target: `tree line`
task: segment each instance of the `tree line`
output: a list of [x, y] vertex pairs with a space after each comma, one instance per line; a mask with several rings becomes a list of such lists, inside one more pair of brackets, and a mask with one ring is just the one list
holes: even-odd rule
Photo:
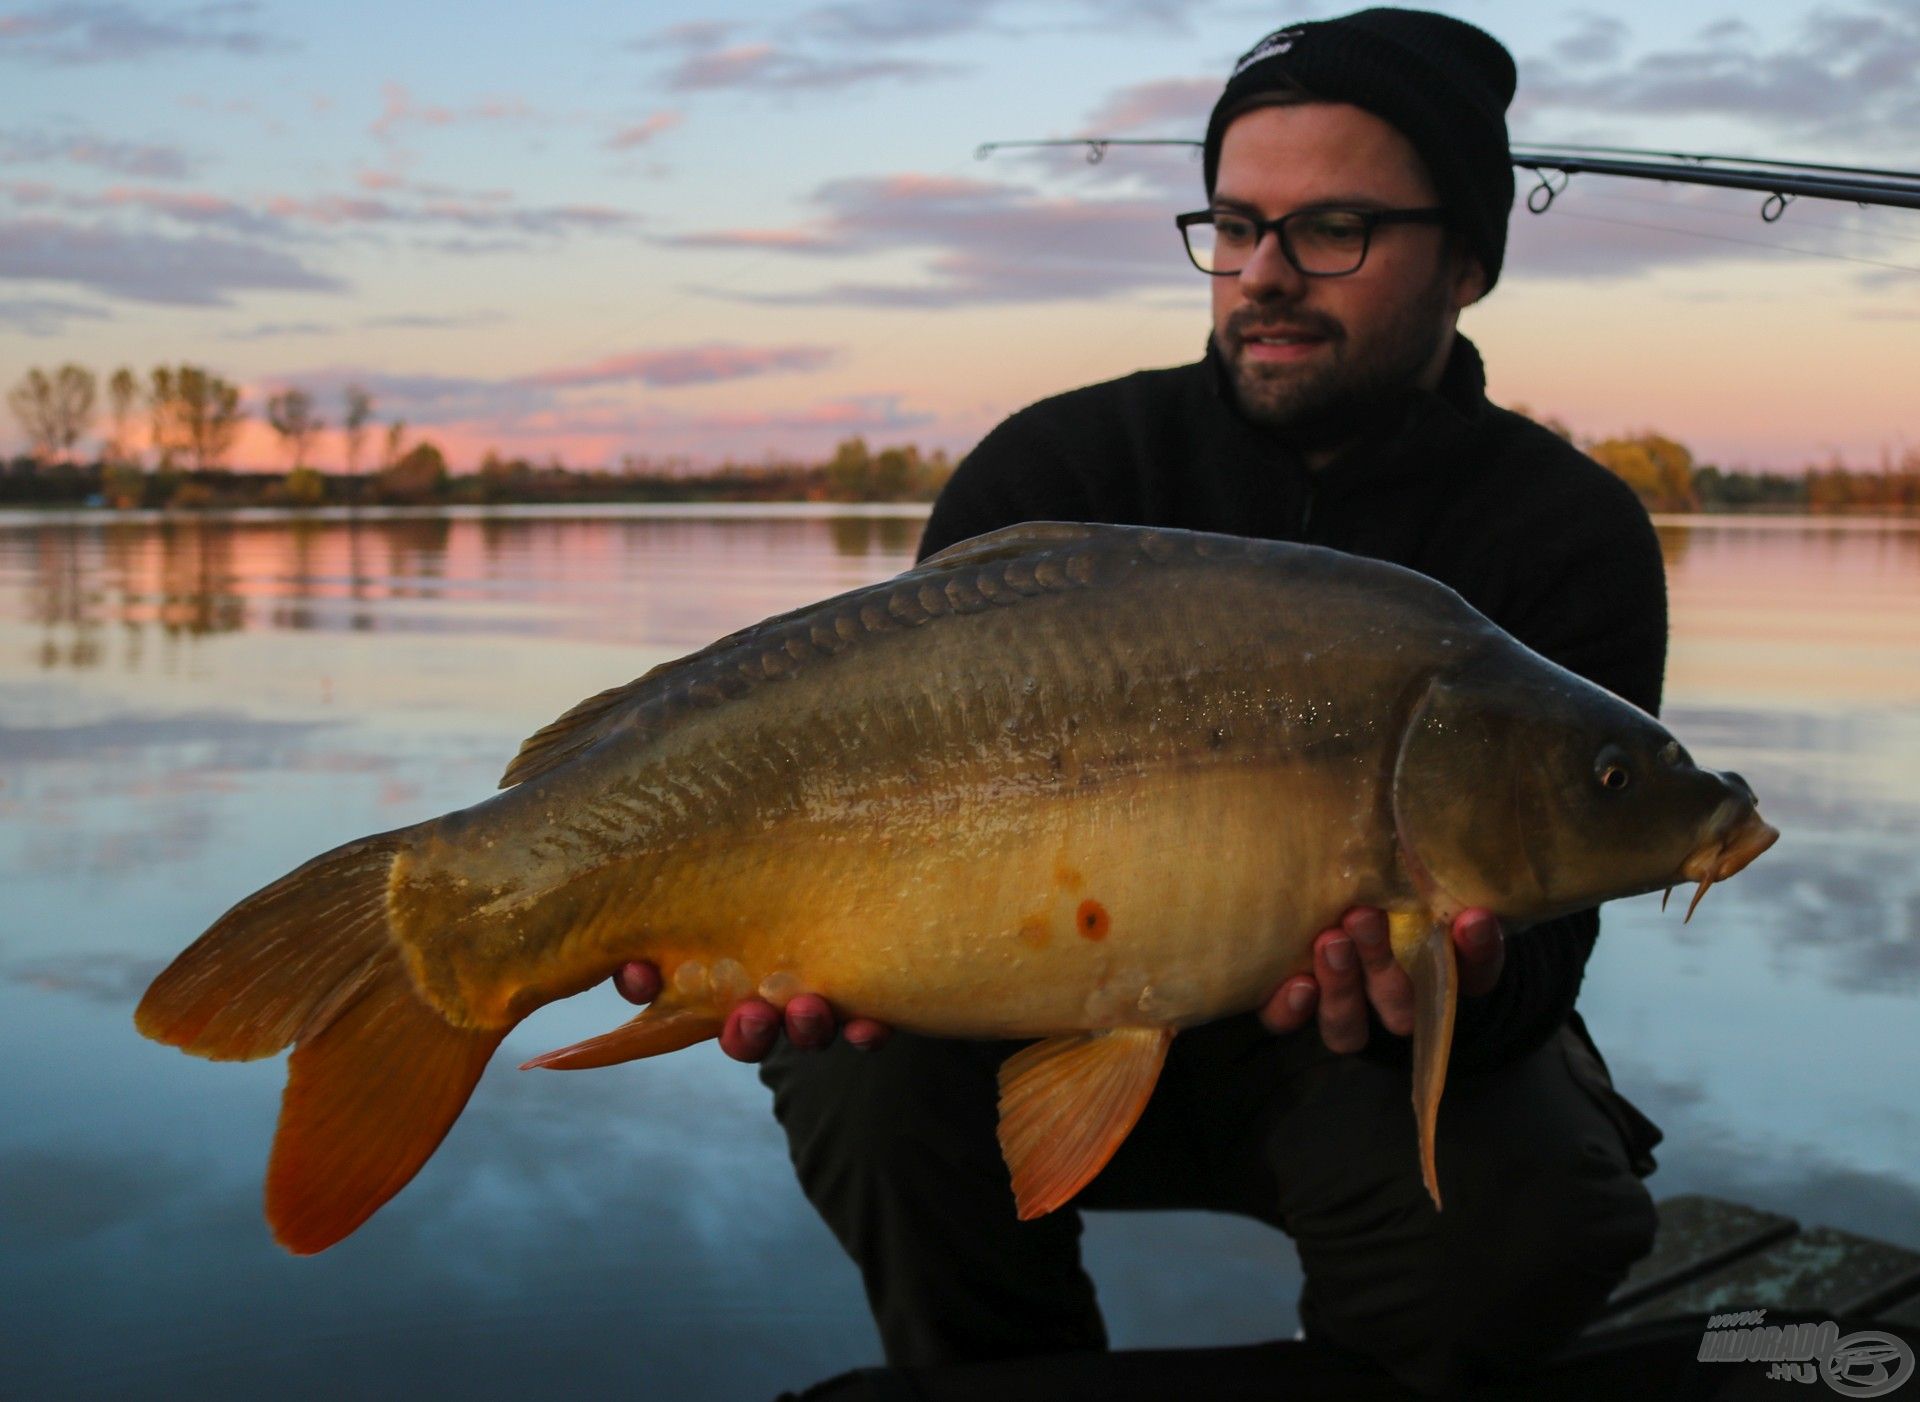
[[[471, 474], [454, 475], [438, 445], [424, 439], [407, 446], [405, 421], [376, 424], [374, 396], [356, 384], [343, 388], [338, 432], [344, 471], [324, 471], [310, 464], [328, 425], [313, 394], [294, 386], [267, 397], [261, 417], [278, 439], [287, 466], [284, 476], [232, 470], [226, 465], [248, 411], [241, 388], [199, 365], [155, 366], [143, 380], [123, 366], [106, 379], [103, 407], [100, 382], [88, 368], [69, 363], [54, 370], [29, 369], [8, 394], [8, 405], [31, 445], [32, 453], [0, 467], [0, 503], [74, 504], [92, 501], [115, 507], [319, 506], [333, 504], [449, 504], [726, 500], [931, 501], [952, 469], [944, 452], [903, 445], [871, 449], [862, 437], [846, 439], [822, 462], [727, 463], [707, 473], [629, 456], [617, 470], [567, 468], [555, 458], [542, 465], [489, 451]], [[91, 459], [76, 451], [96, 422], [105, 426]], [[379, 450], [372, 474], [360, 471], [370, 445]], [[144, 427], [146, 447], [135, 446]]]
[[1887, 453], [1875, 468], [1850, 467], [1836, 458], [1825, 465], [1811, 465], [1800, 473], [1731, 470], [1698, 462], [1687, 445], [1656, 431], [1606, 437], [1577, 437], [1565, 423], [1551, 416], [1537, 416], [1540, 422], [1581, 449], [1628, 484], [1650, 510], [1667, 512], [1732, 511], [1766, 509], [1793, 511], [1920, 511], [1920, 448], [1909, 449], [1897, 460]]
[[[295, 386], [267, 396], [261, 417], [279, 441], [286, 464], [285, 476], [230, 470], [226, 464], [248, 412], [241, 389], [203, 366], [155, 365], [144, 379], [122, 366], [101, 385], [92, 371], [70, 362], [52, 371], [31, 368], [8, 393], [8, 404], [33, 449], [0, 469], [0, 503], [98, 503], [120, 507], [317, 506], [332, 504], [455, 504], [726, 500], [930, 501], [953, 469], [944, 452], [904, 445], [872, 449], [862, 437], [848, 438], [823, 462], [726, 463], [705, 473], [629, 455], [617, 470], [568, 468], [553, 457], [541, 465], [489, 451], [473, 473], [454, 475], [439, 447], [426, 439], [408, 445], [404, 420], [376, 424], [374, 396], [357, 384], [343, 387], [338, 428], [343, 473], [311, 466], [315, 447], [330, 429], [314, 396]], [[1581, 438], [1551, 415], [1539, 420], [1622, 478], [1652, 511], [1754, 509], [1920, 511], [1920, 447], [1866, 469], [1834, 461], [1795, 474], [1730, 470], [1697, 462], [1687, 446], [1659, 432]], [[91, 460], [76, 451], [97, 421], [106, 427]], [[363, 478], [360, 465], [375, 448], [375, 471]], [[134, 446], [144, 427], [146, 448]]]

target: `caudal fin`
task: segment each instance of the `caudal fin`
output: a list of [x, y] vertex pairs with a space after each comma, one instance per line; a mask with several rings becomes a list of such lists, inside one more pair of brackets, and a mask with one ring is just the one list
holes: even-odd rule
[[457, 1118], [505, 1029], [463, 1029], [449, 1023], [417, 993], [389, 938], [387, 892], [394, 857], [412, 835], [404, 829], [344, 845], [312, 861], [234, 907], [154, 981], [135, 1013], [137, 1029], [154, 1039], [212, 1059], [259, 1059], [294, 1044], [267, 1180], [266, 1212], [276, 1239], [297, 1255], [318, 1252], [349, 1234], [412, 1178]]

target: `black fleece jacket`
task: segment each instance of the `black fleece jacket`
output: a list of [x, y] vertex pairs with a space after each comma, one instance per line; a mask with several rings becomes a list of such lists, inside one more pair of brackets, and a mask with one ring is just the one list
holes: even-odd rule
[[[1549, 430], [1487, 401], [1480, 355], [1459, 336], [1437, 391], [1410, 390], [1358, 441], [1318, 471], [1308, 469], [1283, 436], [1242, 417], [1211, 344], [1199, 363], [1135, 374], [1043, 400], [1000, 423], [961, 463], [934, 506], [919, 549], [922, 557], [957, 541], [1021, 521], [1045, 519], [1167, 526], [1317, 544], [1408, 566], [1450, 586], [1495, 622], [1542, 654], [1654, 713], [1660, 701], [1667, 637], [1665, 581], [1658, 543], [1644, 508], [1621, 481]], [[1598, 911], [1588, 910], [1542, 924], [1509, 941], [1503, 975], [1492, 993], [1460, 1003], [1452, 1063], [1463, 1069], [1505, 1062], [1541, 1044], [1570, 1014], [1599, 928]], [[1376, 1021], [1367, 1054], [1387, 1062], [1407, 1059], [1405, 1040], [1384, 1036]]]

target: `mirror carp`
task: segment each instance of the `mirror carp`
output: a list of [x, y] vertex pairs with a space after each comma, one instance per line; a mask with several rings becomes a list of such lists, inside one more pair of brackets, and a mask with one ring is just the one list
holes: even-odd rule
[[740, 999], [820, 993], [838, 1010], [929, 1035], [1036, 1040], [1003, 1063], [999, 1137], [1022, 1218], [1061, 1206], [1101, 1169], [1139, 1118], [1179, 1030], [1254, 1008], [1287, 976], [1311, 969], [1311, 940], [1355, 903], [1382, 907], [1416, 991], [1412, 1086], [1424, 1183], [1441, 1206], [1432, 1147], [1458, 996], [1449, 924], [1462, 908], [1487, 907], [1514, 929], [1615, 897], [1731, 876], [1776, 839], [1740, 776], [1703, 770], [1656, 719], [1516, 642], [1447, 587], [1402, 567], [1315, 547], [1155, 528], [1031, 522], [958, 544], [891, 580], [772, 618], [578, 705], [525, 742], [496, 795], [463, 810], [329, 851], [236, 905], [154, 981], [135, 1014], [143, 1034], [207, 1058], [252, 1060], [293, 1047], [265, 1195], [275, 1238], [301, 1255], [333, 1245], [404, 1186], [441, 1142], [504, 1035], [534, 1009], [602, 982], [630, 959], [656, 963], [664, 992], [626, 1025], [527, 1064], [569, 1070], [662, 1054], [714, 1037]]

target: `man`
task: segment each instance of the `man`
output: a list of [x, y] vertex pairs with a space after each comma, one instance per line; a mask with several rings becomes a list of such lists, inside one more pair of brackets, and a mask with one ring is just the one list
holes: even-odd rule
[[[1410, 982], [1391, 958], [1381, 912], [1357, 909], [1316, 939], [1313, 975], [1289, 979], [1258, 1013], [1182, 1033], [1140, 1125], [1073, 1206], [1018, 1223], [994, 1136], [996, 1067], [1011, 1047], [896, 1036], [882, 1053], [861, 1056], [886, 1030], [856, 1019], [833, 1047], [833, 1012], [811, 996], [778, 1011], [756, 1000], [736, 1009], [721, 1042], [732, 1056], [761, 1059], [804, 1188], [860, 1267], [891, 1363], [923, 1364], [1104, 1347], [1104, 1328], [1078, 1257], [1078, 1207], [1191, 1207], [1248, 1213], [1293, 1235], [1306, 1273], [1300, 1314], [1309, 1338], [1373, 1358], [1412, 1387], [1441, 1392], [1526, 1365], [1570, 1338], [1651, 1242], [1655, 1214], [1642, 1183], [1660, 1133], [1614, 1092], [1572, 1006], [1599, 924], [1591, 911], [1532, 928], [1510, 946], [1487, 911], [1464, 912], [1453, 929], [1464, 985], [1437, 1147], [1446, 1211], [1434, 1212], [1416, 1172], [1405, 1035], [1412, 1029]], [[1012, 416], [968, 455], [935, 505], [920, 552], [1025, 519], [1155, 524], [1316, 543], [1405, 564], [1447, 583], [1527, 644], [1651, 710], [1658, 704], [1665, 649], [1664, 575], [1650, 523], [1625, 486], [1548, 431], [1487, 402], [1479, 357], [1454, 324], [1498, 280], [1513, 189], [1504, 122], [1516, 75], [1506, 50], [1473, 26], [1435, 14], [1379, 9], [1276, 31], [1240, 60], [1212, 115], [1204, 149], [1209, 208], [1179, 221], [1195, 266], [1212, 275], [1213, 325], [1204, 360], [1065, 393]], [[629, 965], [617, 982], [639, 1002], [658, 987], [653, 970]]]

